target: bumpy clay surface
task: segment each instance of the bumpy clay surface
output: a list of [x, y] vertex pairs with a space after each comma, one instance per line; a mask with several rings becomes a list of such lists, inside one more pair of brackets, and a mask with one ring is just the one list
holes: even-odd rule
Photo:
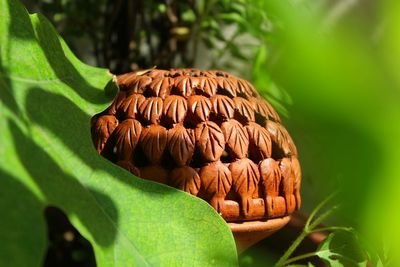
[[300, 195], [301, 171], [295, 144], [272, 106], [260, 96], [249, 82], [222, 71], [203, 71], [195, 69], [173, 69], [169, 70], [152, 70], [142, 73], [127, 73], [117, 78], [120, 90], [111, 106], [103, 112], [93, 117], [91, 129], [94, 145], [100, 154], [139, 177], [170, 185], [206, 200], [228, 221], [239, 221], [274, 218], [285, 216], [299, 208], [301, 203]]

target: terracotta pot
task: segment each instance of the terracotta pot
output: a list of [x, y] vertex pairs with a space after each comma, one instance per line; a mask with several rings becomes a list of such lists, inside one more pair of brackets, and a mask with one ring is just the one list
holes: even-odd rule
[[92, 137], [97, 151], [110, 160], [137, 176], [173, 186], [206, 200], [230, 225], [240, 250], [266, 237], [276, 231], [288, 222], [289, 216], [293, 211], [299, 208], [301, 203], [300, 194], [301, 172], [295, 144], [272, 106], [262, 98], [249, 82], [222, 71], [203, 71], [195, 69], [158, 70], [154, 69], [146, 71], [121, 75], [117, 78], [120, 90], [111, 106], [103, 112], [94, 116], [92, 120]]

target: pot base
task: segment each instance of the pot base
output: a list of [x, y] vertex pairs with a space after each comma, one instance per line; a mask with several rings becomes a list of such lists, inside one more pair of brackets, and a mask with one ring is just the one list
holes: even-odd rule
[[237, 248], [239, 253], [241, 253], [251, 246], [265, 238], [271, 235], [280, 229], [288, 223], [290, 219], [290, 216], [284, 216], [286, 217], [270, 219], [263, 221], [260, 220], [256, 221], [236, 222], [232, 222], [228, 223], [228, 224], [232, 231], [235, 239]]

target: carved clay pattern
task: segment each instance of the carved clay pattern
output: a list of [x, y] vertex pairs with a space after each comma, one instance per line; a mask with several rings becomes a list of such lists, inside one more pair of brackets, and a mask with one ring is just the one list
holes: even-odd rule
[[225, 143], [224, 136], [222, 131], [216, 123], [210, 121], [206, 121], [201, 123], [196, 127], [195, 132], [196, 145], [203, 158], [208, 161], [214, 161], [218, 160], [221, 156], [225, 148]]
[[167, 146], [169, 151], [171, 155], [174, 155], [174, 160], [178, 166], [183, 166], [188, 165], [193, 155], [195, 148], [195, 144], [194, 131], [191, 129], [187, 129], [181, 125], [177, 125], [177, 126], [173, 128], [168, 130], [168, 139]]
[[267, 158], [260, 162], [259, 167], [260, 172], [261, 176], [261, 188], [265, 203], [266, 213], [271, 217], [276, 217], [284, 215], [286, 212], [286, 207], [284, 199], [280, 195], [280, 187], [282, 178], [282, 174], [279, 165], [275, 160], [271, 158]]
[[102, 152], [107, 141], [111, 134], [117, 126], [118, 125], [118, 121], [116, 117], [111, 115], [102, 115], [104, 116], [95, 117], [92, 121], [91, 133], [93, 142], [98, 153], [102, 153]]
[[250, 143], [249, 147], [250, 155], [253, 160], [257, 162], [265, 158], [271, 157], [272, 149], [271, 137], [267, 130], [254, 122], [251, 122], [245, 127], [248, 133]]
[[296, 157], [292, 157], [292, 164], [294, 179], [294, 194], [296, 201], [296, 209], [299, 209], [301, 206], [301, 199], [300, 192], [302, 175], [299, 161], [298, 160]]
[[155, 78], [152, 82], [149, 87], [149, 90], [152, 96], [160, 97], [163, 99], [165, 99], [169, 94], [172, 87], [174, 83], [174, 81], [172, 78], [166, 77], [158, 77], [160, 78]]
[[[291, 213], [301, 205], [300, 191], [301, 181], [301, 171], [296, 147], [288, 132], [281, 123], [279, 116], [270, 104], [260, 96], [249, 82], [222, 71], [189, 69], [179, 69], [163, 70], [152, 69], [133, 73], [124, 74], [117, 77], [120, 90], [109, 108], [93, 117], [91, 125], [92, 139], [97, 151], [110, 160], [139, 177], [170, 185], [206, 200], [228, 221], [238, 221], [281, 217]], [[239, 209], [232, 213], [230, 209], [236, 205]]]
[[146, 100], [144, 96], [139, 94], [133, 94], [129, 96], [120, 104], [120, 105], [117, 111], [119, 115], [125, 118], [136, 118], [138, 111], [139, 106]]
[[186, 99], [180, 96], [172, 95], [170, 95], [165, 99], [163, 109], [163, 113], [168, 124], [174, 124], [182, 122], [185, 119], [186, 115], [187, 107], [187, 103]]
[[144, 153], [147, 158], [150, 162], [155, 164], [160, 163], [162, 157], [167, 143], [167, 131], [165, 127], [158, 125], [154, 124], [147, 127], [142, 130], [142, 134], [140, 137], [140, 142]]
[[296, 206], [295, 199], [294, 194], [293, 196], [294, 190], [294, 182], [293, 171], [291, 162], [289, 158], [283, 158], [282, 160], [281, 158], [279, 165], [281, 170], [282, 176], [282, 181], [283, 195], [285, 199], [286, 203], [286, 209], [287, 213], [290, 213], [294, 211]]
[[182, 167], [174, 168], [171, 172], [169, 176], [169, 185], [191, 194], [196, 196], [199, 191], [201, 182], [200, 177], [196, 170], [188, 166], [184, 166]]
[[258, 94], [256, 90], [248, 81], [241, 79], [237, 79], [237, 85], [236, 89], [237, 95], [244, 96], [242, 97], [249, 98], [254, 96], [258, 96]]
[[117, 157], [118, 160], [123, 160], [127, 161], [132, 160], [133, 152], [135, 149], [140, 137], [142, 131], [142, 127], [140, 123], [136, 120], [132, 119], [127, 119], [120, 123], [116, 128], [113, 133], [112, 132], [115, 145], [113, 149]]
[[146, 86], [150, 84], [152, 81], [153, 80], [149, 77], [145, 76], [137, 76], [137, 79], [133, 82], [131, 86], [128, 87], [128, 90], [134, 93], [143, 93], [146, 89], [147, 88]]
[[142, 118], [148, 123], [156, 124], [159, 123], [160, 118], [162, 113], [163, 106], [163, 102], [161, 98], [159, 97], [150, 97], [152, 98], [147, 98], [139, 107], [139, 112]]
[[247, 132], [244, 128], [238, 121], [232, 119], [222, 123], [221, 128], [222, 132], [223, 132], [226, 143], [226, 147], [230, 154], [232, 158], [242, 158], [247, 157], [249, 146], [249, 137]]
[[196, 92], [198, 92], [202, 95], [204, 95], [208, 97], [211, 97], [215, 95], [217, 90], [217, 86], [218, 86], [217, 82], [215, 79], [209, 78], [201, 77], [198, 86], [195, 88], [197, 89]]
[[195, 95], [197, 96], [192, 96], [188, 98], [188, 115], [196, 124], [204, 121], [208, 120], [210, 113], [212, 109], [212, 105], [211, 100], [203, 96], [201, 96]]
[[140, 177], [144, 179], [146, 179], [165, 184], [167, 184], [169, 173], [169, 171], [163, 167], [159, 165], [151, 165], [140, 168], [139, 167], [140, 173]]
[[118, 110], [119, 110], [121, 105], [125, 99], [126, 97], [126, 91], [119, 91], [114, 99], [114, 100], [110, 106], [110, 107], [105, 110], [104, 114], [116, 115], [117, 111]]
[[199, 174], [201, 180], [203, 193], [204, 197], [218, 212], [222, 212], [224, 207], [224, 201], [226, 196], [230, 190], [232, 183], [232, 178], [231, 173], [227, 167], [220, 161], [216, 161], [208, 164], [200, 169]]
[[223, 77], [218, 77], [216, 78], [218, 85], [219, 93], [225, 94], [226, 95], [230, 97], [235, 97], [236, 95], [236, 89], [235, 91], [236, 85], [236, 79], [227, 79]]
[[257, 165], [247, 158], [243, 158], [235, 161], [229, 165], [229, 170], [231, 171], [233, 183], [233, 188], [234, 192], [238, 194], [240, 201], [242, 211], [245, 217], [246, 217], [253, 212], [253, 196], [256, 192], [258, 188], [259, 178], [260, 180], [260, 174]]
[[273, 142], [277, 147], [280, 151], [277, 153], [281, 152], [285, 156], [290, 156], [292, 155], [297, 156], [297, 149], [292, 139], [287, 131], [281, 124], [271, 121], [267, 121], [266, 123], [266, 127], [270, 135]]
[[252, 122], [255, 121], [254, 109], [253, 109], [252, 105], [249, 101], [244, 98], [240, 97], [235, 97], [233, 99], [235, 107], [236, 117], [238, 117], [240, 121]]
[[235, 109], [235, 105], [232, 99], [224, 95], [216, 95], [211, 98], [211, 100], [214, 114], [216, 114], [224, 119], [228, 119], [233, 118]]

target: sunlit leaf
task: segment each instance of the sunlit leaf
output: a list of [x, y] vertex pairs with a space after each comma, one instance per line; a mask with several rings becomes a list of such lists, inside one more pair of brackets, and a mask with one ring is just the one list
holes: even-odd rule
[[204, 201], [172, 188], [137, 178], [98, 155], [90, 138], [90, 117], [108, 107], [116, 91], [116, 87], [111, 85], [103, 89], [113, 79], [107, 70], [90, 67], [80, 62], [71, 52], [46, 19], [40, 15], [29, 15], [20, 3], [14, 0], [0, 0], [0, 208], [0, 266], [42, 266], [47, 246], [46, 227], [43, 212], [48, 205], [56, 206], [65, 212], [74, 226], [93, 245], [97, 266], [237, 266], [235, 245], [229, 228], [217, 213]]

